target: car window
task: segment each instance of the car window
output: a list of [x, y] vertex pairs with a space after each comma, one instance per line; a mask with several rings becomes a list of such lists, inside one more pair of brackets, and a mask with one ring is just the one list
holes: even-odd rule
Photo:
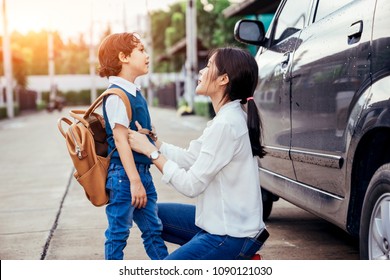
[[279, 15], [276, 26], [275, 25], [273, 44], [277, 43], [287, 38], [303, 28], [306, 20], [309, 7], [311, 1], [307, 0], [296, 0], [292, 1], [287, 1], [280, 14]]
[[338, 9], [353, 1], [354, 0], [339, 0], [335, 1], [323, 0], [318, 0], [316, 12], [315, 16], [314, 21], [318, 21], [323, 18], [332, 13]]

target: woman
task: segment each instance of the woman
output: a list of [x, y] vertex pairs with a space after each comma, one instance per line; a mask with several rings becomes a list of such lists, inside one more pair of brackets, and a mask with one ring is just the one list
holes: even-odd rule
[[[162, 180], [184, 195], [197, 198], [196, 206], [170, 203], [158, 205], [158, 213], [163, 225], [163, 238], [167, 241], [182, 245], [165, 259], [250, 259], [261, 247], [268, 235], [262, 217], [262, 203], [258, 172], [257, 157], [263, 157], [265, 152], [261, 142], [261, 122], [253, 96], [258, 79], [258, 69], [254, 58], [246, 51], [236, 48], [222, 48], [217, 50], [210, 56], [207, 66], [199, 72], [199, 78], [195, 93], [210, 97], [216, 116], [208, 124], [201, 137], [191, 142], [187, 150], [156, 140], [156, 147], [144, 135], [130, 130], [129, 139], [132, 149], [149, 157], [163, 174]], [[247, 103], [247, 114], [241, 104]], [[138, 129], [143, 129], [138, 125]]]

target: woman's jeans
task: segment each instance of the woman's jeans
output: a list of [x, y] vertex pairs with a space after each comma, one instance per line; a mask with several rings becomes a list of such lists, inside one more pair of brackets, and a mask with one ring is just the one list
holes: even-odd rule
[[168, 254], [167, 248], [161, 236], [162, 228], [162, 224], [157, 215], [157, 195], [149, 169], [149, 165], [136, 164], [140, 177], [147, 194], [147, 204], [145, 208], [134, 208], [131, 204], [130, 182], [122, 165], [110, 164], [107, 177], [106, 188], [109, 193], [109, 203], [106, 207], [106, 213], [108, 220], [108, 227], [105, 233], [106, 238], [105, 247], [105, 259], [123, 259], [123, 251], [126, 246], [133, 220], [138, 226], [142, 234], [141, 235], [146, 252], [151, 259], [164, 259]]
[[250, 259], [261, 247], [264, 244], [254, 238], [238, 238], [225, 235], [222, 236], [211, 234], [199, 228], [195, 225], [195, 207], [192, 205], [169, 203], [158, 203], [158, 214], [163, 224], [163, 239], [169, 242], [181, 245], [183, 245], [164, 259], [173, 260], [229, 260]]

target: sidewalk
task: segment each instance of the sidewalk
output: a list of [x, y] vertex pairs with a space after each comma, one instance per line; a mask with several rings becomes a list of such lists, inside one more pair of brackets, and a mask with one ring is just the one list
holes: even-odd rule
[[[69, 108], [65, 108], [61, 113], [57, 111], [50, 113], [44, 111], [14, 118], [13, 120], [6, 120], [0, 121], [0, 195], [1, 199], [0, 208], [0, 259], [5, 260], [85, 260], [104, 259], [104, 233], [107, 223], [103, 207], [94, 207], [86, 198], [82, 189], [72, 177], [72, 164], [65, 146], [65, 142], [57, 127], [57, 119], [62, 116], [68, 116]], [[153, 122], [161, 139], [179, 146], [186, 147], [191, 139], [195, 139], [202, 133], [208, 119], [197, 116], [178, 117], [175, 110], [156, 108], [150, 109]], [[160, 202], [174, 201], [179, 202], [192, 203], [192, 200], [183, 196], [161, 182], [161, 176], [156, 167], [151, 168], [152, 173], [159, 197]], [[143, 247], [139, 230], [134, 226], [125, 251], [125, 259], [135, 259], [139, 260], [148, 259]], [[167, 244], [171, 252], [176, 246]]]

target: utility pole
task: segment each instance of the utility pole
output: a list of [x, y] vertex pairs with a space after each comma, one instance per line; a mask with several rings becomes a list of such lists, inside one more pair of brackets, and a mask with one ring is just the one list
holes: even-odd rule
[[89, 56], [90, 73], [91, 83], [91, 89], [90, 100], [92, 104], [97, 97], [96, 80], [95, 57], [95, 50], [93, 42], [93, 25], [91, 22], [90, 33], [90, 37]]
[[123, 32], [127, 32], [127, 25], [126, 18], [127, 20], [126, 9], [126, 0], [124, 0], [123, 3], [123, 10], [122, 8], [123, 12]]
[[146, 26], [147, 32], [147, 48], [149, 56], [149, 72], [147, 78], [147, 83], [148, 93], [147, 97], [149, 106], [153, 105], [154, 93], [154, 87], [152, 78], [153, 76], [153, 48], [152, 27], [152, 16], [149, 8], [148, 1], [149, 0], [146, 0], [147, 20]]
[[89, 50], [89, 60], [90, 68], [91, 88], [91, 92], [90, 96], [91, 104], [97, 97], [96, 80], [95, 57], [95, 51], [93, 41], [92, 29], [93, 29], [92, 25], [91, 23], [91, 27], [90, 36], [91, 36], [90, 41], [91, 39]]
[[186, 52], [186, 73], [185, 94], [189, 107], [193, 108], [194, 99], [196, 86], [197, 64], [197, 36], [196, 13], [196, 0], [188, 0], [187, 4], [186, 15], [186, 45], [187, 43]]
[[54, 79], [55, 72], [54, 55], [54, 50], [53, 33], [51, 29], [48, 33], [48, 69], [50, 84], [50, 88], [49, 103], [51, 102], [55, 102], [56, 94], [56, 87]]
[[13, 83], [12, 64], [10, 44], [10, 40], [8, 32], [8, 26], [6, 8], [6, 0], [3, 0], [3, 26], [4, 30], [3, 43], [3, 58], [4, 72], [6, 87], [6, 98], [7, 118], [13, 118], [14, 116], [13, 90]]
[[91, 81], [91, 87], [90, 100], [91, 104], [95, 101], [97, 97], [96, 80], [96, 72], [95, 65], [96, 61], [95, 54], [95, 50], [93, 40], [93, 1], [91, 1], [91, 14], [90, 35], [89, 56], [90, 75]]

